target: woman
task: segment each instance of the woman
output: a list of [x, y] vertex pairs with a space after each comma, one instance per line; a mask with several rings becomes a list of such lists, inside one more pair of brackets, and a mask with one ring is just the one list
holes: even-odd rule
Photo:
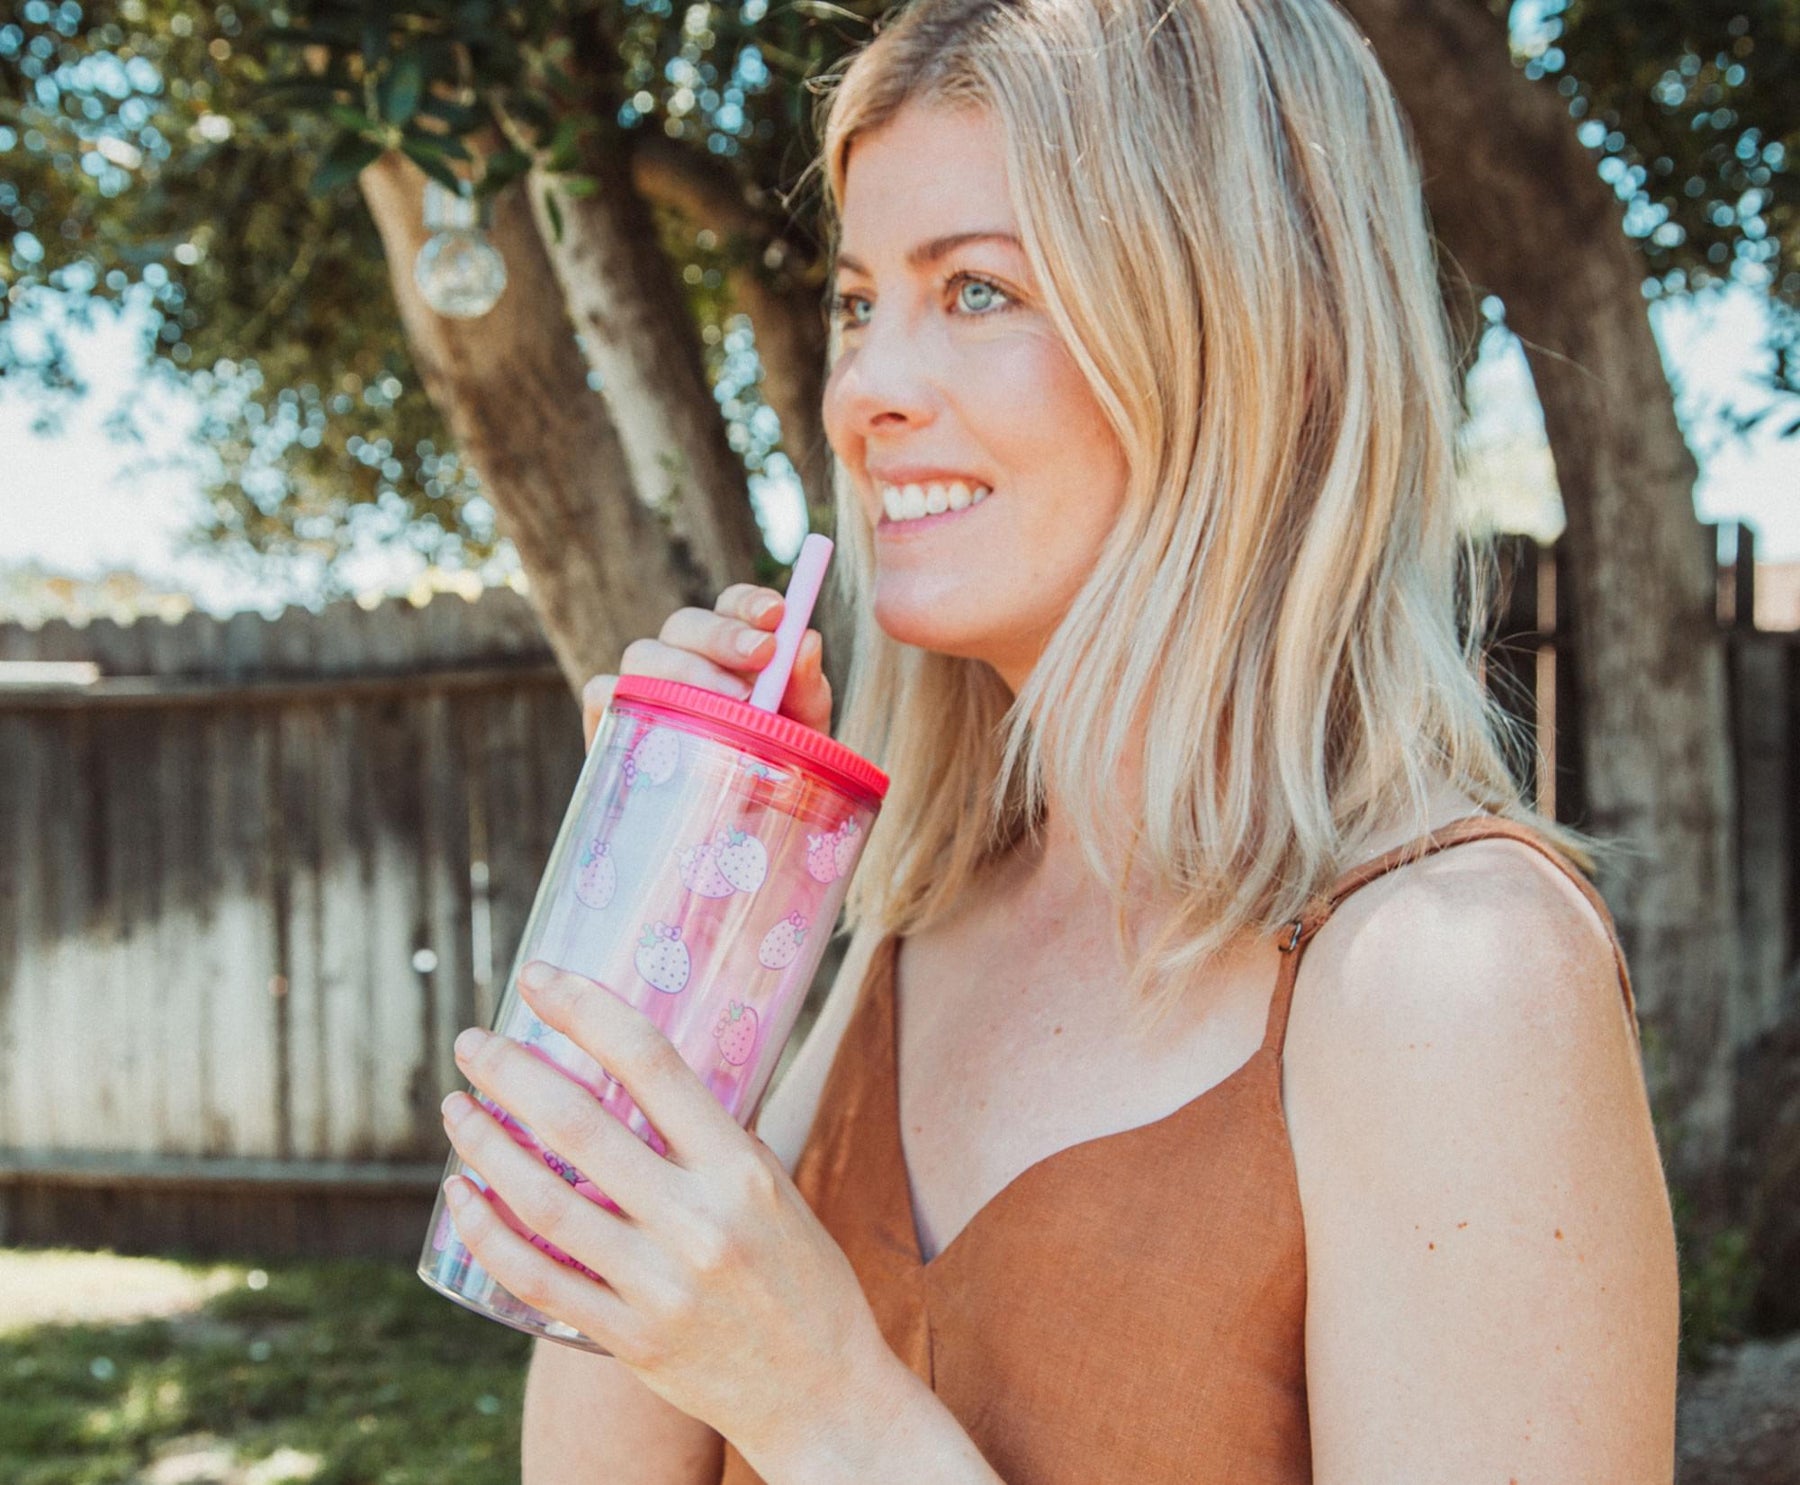
[[[663, 1161], [507, 1041], [491, 1038], [464, 1063], [473, 1080], [609, 1186], [628, 1218], [588, 1206], [461, 1100], [452, 1138], [506, 1199], [609, 1283], [558, 1268], [466, 1199], [457, 1220], [478, 1259], [518, 1294], [604, 1340], [617, 1360], [540, 1345], [525, 1407], [527, 1481], [741, 1482], [1650, 1482], [1671, 1479], [1678, 1291], [1671, 1220], [1642, 1080], [1628, 978], [1581, 839], [1532, 814], [1508, 777], [1455, 614], [1454, 381], [1414, 163], [1392, 96], [1351, 23], [1325, 0], [919, 0], [854, 59], [829, 105], [823, 162], [837, 229], [827, 430], [839, 464], [839, 532], [858, 626], [844, 739], [889, 767], [896, 783], [853, 884], [851, 949], [818, 1023], [750, 1135], [737, 1129], [641, 1018], [607, 994], [554, 974], [527, 997], [620, 1076], [684, 1159]], [[741, 694], [770, 651], [778, 597], [740, 586], [627, 649], [621, 667]], [[832, 702], [810, 637], [786, 710], [824, 729]], [[588, 692], [589, 733], [613, 680]]]

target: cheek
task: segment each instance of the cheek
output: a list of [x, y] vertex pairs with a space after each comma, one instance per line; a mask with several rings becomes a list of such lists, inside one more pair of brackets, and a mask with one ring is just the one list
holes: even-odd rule
[[1034, 504], [1066, 531], [1090, 535], [1110, 528], [1123, 498], [1128, 471], [1124, 454], [1111, 425], [1072, 358], [1056, 340], [1032, 336], [1011, 346], [1004, 362], [967, 381], [977, 402], [971, 405], [971, 418], [985, 431], [983, 441], [996, 460], [1002, 479], [1012, 472], [1039, 493]]
[[842, 392], [844, 363], [841, 359], [829, 369], [821, 404], [821, 417], [828, 443], [839, 457], [847, 458], [851, 450], [853, 439]]

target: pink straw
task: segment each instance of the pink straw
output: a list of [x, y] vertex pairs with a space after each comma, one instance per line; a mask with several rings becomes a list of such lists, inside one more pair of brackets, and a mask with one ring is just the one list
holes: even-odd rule
[[776, 631], [776, 652], [758, 677], [748, 702], [752, 706], [768, 712], [777, 712], [790, 679], [796, 656], [821, 590], [825, 573], [833, 550], [832, 540], [815, 532], [805, 538], [795, 561], [786, 593], [784, 615]]

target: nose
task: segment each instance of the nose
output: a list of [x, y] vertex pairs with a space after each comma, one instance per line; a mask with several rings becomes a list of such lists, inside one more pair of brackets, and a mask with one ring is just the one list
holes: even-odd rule
[[929, 424], [940, 398], [935, 369], [927, 347], [896, 312], [885, 316], [878, 311], [856, 332], [854, 340], [843, 347], [832, 369], [826, 393], [827, 419], [849, 433], [861, 437]]

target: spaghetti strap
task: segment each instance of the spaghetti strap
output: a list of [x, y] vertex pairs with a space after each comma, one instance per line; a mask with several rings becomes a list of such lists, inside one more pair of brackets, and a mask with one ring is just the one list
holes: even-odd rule
[[1593, 883], [1542, 835], [1521, 823], [1483, 813], [1462, 817], [1388, 851], [1343, 873], [1310, 908], [1281, 928], [1277, 943], [1282, 955], [1277, 983], [1270, 1006], [1263, 1048], [1281, 1055], [1298, 969], [1308, 943], [1344, 899], [1367, 884], [1393, 870], [1438, 851], [1474, 840], [1490, 838], [1512, 839], [1537, 850], [1572, 881], [1597, 913], [1608, 937], [1634, 1037], [1639, 1035], [1635, 998], [1617, 930], [1607, 906]]

